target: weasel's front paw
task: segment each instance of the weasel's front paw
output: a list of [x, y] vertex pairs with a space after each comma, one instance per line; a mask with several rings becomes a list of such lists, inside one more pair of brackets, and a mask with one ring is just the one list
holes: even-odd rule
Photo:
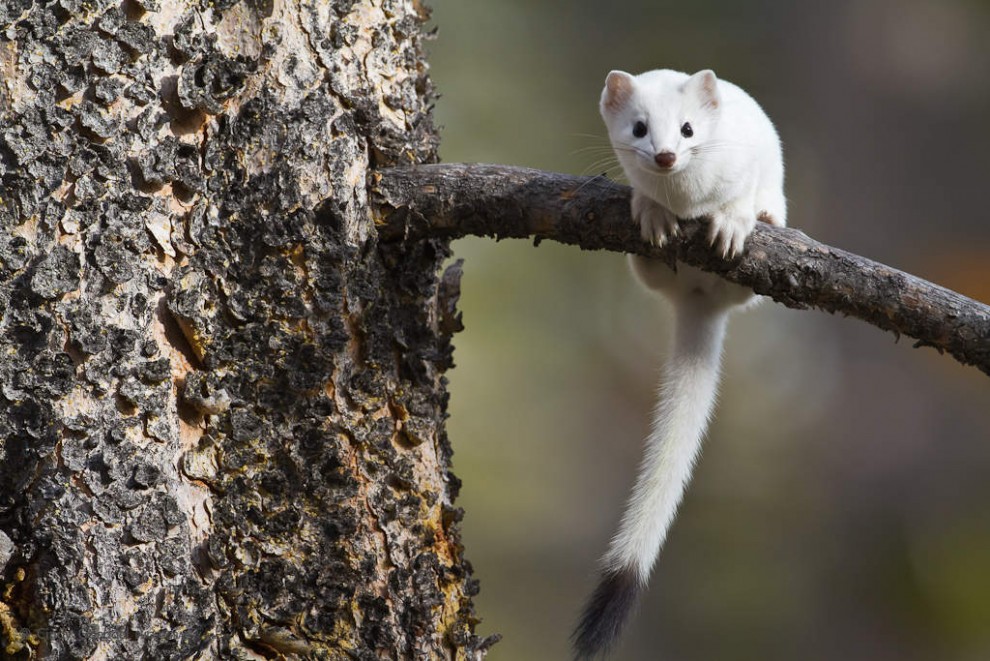
[[634, 220], [640, 224], [642, 237], [651, 244], [661, 247], [671, 238], [676, 236], [679, 230], [677, 218], [670, 211], [650, 198], [634, 190], [632, 196], [631, 213]]
[[742, 252], [746, 240], [755, 226], [756, 218], [744, 215], [715, 214], [709, 221], [708, 239], [710, 244], [723, 258], [734, 258]]

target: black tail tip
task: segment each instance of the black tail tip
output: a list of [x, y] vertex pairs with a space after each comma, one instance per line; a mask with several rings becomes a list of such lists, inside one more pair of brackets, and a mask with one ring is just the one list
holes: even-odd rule
[[576, 661], [590, 660], [605, 654], [618, 638], [627, 619], [636, 605], [642, 588], [634, 569], [624, 568], [619, 570], [610, 570], [606, 572], [585, 607], [578, 625], [572, 637]]

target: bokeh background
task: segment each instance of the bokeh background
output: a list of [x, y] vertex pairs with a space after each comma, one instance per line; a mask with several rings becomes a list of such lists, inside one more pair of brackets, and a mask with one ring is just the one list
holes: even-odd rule
[[[766, 304], [731, 323], [722, 397], [701, 463], [641, 608], [614, 659], [715, 660], [990, 660], [990, 378], [854, 320]], [[438, 36], [431, 46], [432, 74], [442, 95], [436, 105], [444, 160], [506, 163], [580, 174], [603, 173], [596, 148], [607, 144], [596, 106], [605, 74], [614, 67], [633, 72], [662, 67], [691, 71], [709, 67], [751, 92], [776, 122], [785, 146], [791, 224], [821, 240], [914, 273], [990, 302], [990, 4], [974, 0], [666, 1], [432, 0]], [[456, 255], [466, 259], [461, 306], [467, 329], [455, 338], [457, 368], [449, 373], [455, 470], [463, 480], [464, 538], [480, 584], [481, 632], [505, 635], [488, 658], [515, 661], [567, 659], [569, 634], [632, 483], [668, 337], [667, 310], [632, 283], [621, 255], [585, 252], [549, 243], [465, 240], [455, 243]]]

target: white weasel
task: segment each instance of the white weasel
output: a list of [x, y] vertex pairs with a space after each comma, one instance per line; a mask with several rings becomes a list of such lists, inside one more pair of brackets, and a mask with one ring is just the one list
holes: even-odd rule
[[[711, 245], [724, 257], [736, 257], [758, 220], [783, 227], [786, 220], [781, 144], [773, 125], [759, 105], [745, 91], [705, 70], [692, 75], [669, 70], [654, 70], [635, 76], [619, 71], [609, 72], [599, 105], [612, 145], [632, 188], [632, 215], [647, 240], [661, 245], [678, 232], [677, 218], [707, 218]], [[659, 396], [641, 468], [619, 528], [604, 559], [601, 581], [586, 607], [574, 638], [578, 659], [602, 655], [613, 642], [647, 582], [689, 480], [715, 402], [723, 341], [729, 312], [755, 300], [750, 291], [678, 262], [676, 272], [660, 261], [630, 255], [631, 268], [647, 288], [661, 292], [672, 304], [676, 317], [672, 352], [663, 370]]]

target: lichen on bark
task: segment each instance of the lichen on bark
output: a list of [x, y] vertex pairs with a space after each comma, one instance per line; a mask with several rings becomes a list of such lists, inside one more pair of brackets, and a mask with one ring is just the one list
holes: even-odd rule
[[422, 55], [424, 8], [414, 0], [235, 2], [61, 0], [52, 3], [6, 2], [0, 9], [0, 479], [0, 561], [0, 645], [9, 658], [479, 658], [488, 643], [475, 636], [471, 597], [476, 590], [457, 535], [456, 478], [449, 471], [444, 371], [451, 365], [447, 301], [456, 299], [456, 277], [439, 282], [438, 269], [449, 252], [445, 239], [381, 246], [366, 191], [374, 168], [436, 160], [436, 139], [429, 111], [432, 90]]

